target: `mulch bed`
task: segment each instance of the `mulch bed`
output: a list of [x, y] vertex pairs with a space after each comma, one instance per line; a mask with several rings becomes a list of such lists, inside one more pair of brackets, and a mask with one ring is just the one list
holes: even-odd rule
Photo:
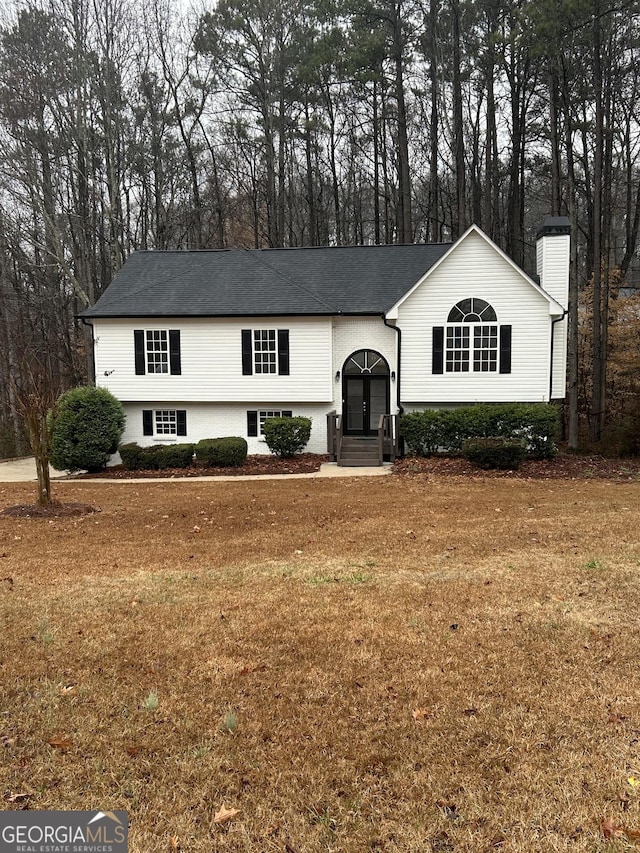
[[100, 512], [100, 509], [84, 503], [73, 502], [61, 503], [53, 500], [48, 506], [40, 506], [36, 504], [32, 504], [11, 506], [6, 508], [0, 512], [0, 516], [19, 518], [48, 518], [75, 517]]
[[[607, 458], [597, 455], [583, 456], [562, 452], [551, 460], [526, 460], [517, 471], [483, 470], [461, 458], [433, 457], [428, 458], [408, 457], [396, 461], [393, 473], [406, 477], [443, 476], [448, 477], [500, 478], [580, 480], [585, 479], [605, 479], [617, 481], [632, 481], [640, 478], [640, 458], [622, 459]], [[214, 468], [197, 463], [186, 469], [168, 469], [156, 471], [128, 471], [122, 465], [111, 467], [101, 473], [76, 475], [77, 479], [118, 480], [136, 478], [149, 479], [196, 478], [204, 476], [228, 476], [300, 474], [317, 472], [322, 464], [330, 458], [326, 455], [306, 453], [285, 460], [268, 454], [249, 456], [242, 467]]]
[[197, 462], [188, 468], [153, 470], [127, 470], [121, 465], [111, 467], [104, 471], [96, 474], [78, 474], [76, 479], [102, 479], [115, 480], [136, 478], [167, 479], [181, 477], [196, 478], [206, 476], [231, 476], [300, 474], [318, 472], [322, 463], [328, 461], [329, 456], [318, 454], [300, 454], [290, 458], [284, 459], [271, 455], [260, 455], [248, 456], [244, 465], [240, 467], [210, 467]]
[[434, 476], [480, 478], [511, 478], [544, 480], [551, 479], [572, 480], [603, 479], [621, 482], [640, 480], [640, 459], [611, 459], [596, 455], [582, 456], [565, 453], [560, 453], [552, 460], [525, 460], [517, 470], [483, 470], [462, 458], [418, 457], [406, 457], [395, 463], [394, 472], [405, 477], [417, 477]]
[[[594, 455], [584, 456], [561, 452], [552, 460], [525, 460], [518, 470], [505, 471], [481, 469], [462, 458], [435, 457], [425, 458], [408, 456], [395, 462], [393, 473], [406, 477], [443, 476], [448, 477], [499, 478], [583, 480], [581, 479], [604, 479], [622, 482], [640, 479], [640, 458], [615, 459]], [[119, 480], [136, 478], [145, 479], [155, 479], [196, 478], [206, 476], [228, 476], [301, 474], [317, 472], [322, 464], [330, 458], [326, 455], [308, 453], [285, 459], [270, 455], [250, 455], [242, 467], [216, 468], [197, 463], [186, 469], [169, 469], [149, 471], [128, 471], [121, 465], [111, 467], [101, 473], [76, 475], [73, 479]]]

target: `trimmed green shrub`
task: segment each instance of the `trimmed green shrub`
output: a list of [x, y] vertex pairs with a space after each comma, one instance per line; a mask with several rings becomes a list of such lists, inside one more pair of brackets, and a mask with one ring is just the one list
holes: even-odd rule
[[401, 419], [401, 431], [406, 443], [414, 454], [426, 457], [433, 455], [445, 444], [443, 419], [440, 411], [428, 410], [422, 412], [413, 412], [403, 415]]
[[214, 467], [240, 467], [245, 463], [248, 450], [247, 441], [241, 437], [222, 437], [211, 439], [204, 439], [198, 442], [195, 448], [196, 459]]
[[417, 455], [427, 456], [438, 452], [449, 455], [461, 454], [463, 442], [468, 439], [494, 437], [521, 439], [525, 443], [527, 455], [532, 458], [552, 458], [557, 451], [556, 442], [559, 425], [559, 412], [554, 405], [542, 403], [526, 404], [515, 403], [511, 404], [481, 404], [446, 410], [432, 410], [404, 414], [401, 419], [401, 432], [410, 451]]
[[158, 444], [146, 447], [140, 447], [136, 442], [120, 445], [119, 450], [123, 465], [128, 470], [156, 470], [172, 468], [186, 468], [192, 463], [195, 444], [178, 444], [164, 445]]
[[144, 470], [144, 452], [145, 448], [140, 447], [137, 443], [127, 443], [119, 446], [118, 448], [122, 463], [127, 470]]
[[500, 437], [466, 439], [462, 445], [462, 454], [464, 458], [484, 469], [516, 470], [527, 454], [524, 442], [519, 439], [511, 439]]
[[157, 446], [156, 455], [159, 469], [170, 468], [186, 468], [190, 466], [193, 460], [195, 445], [192, 443], [182, 443], [180, 444], [174, 444]]
[[306, 446], [310, 438], [312, 421], [307, 417], [297, 416], [294, 417], [267, 418], [264, 423], [264, 433], [266, 442], [271, 452], [280, 457], [290, 457], [302, 451]]
[[104, 469], [111, 454], [116, 452], [124, 428], [125, 418], [121, 403], [106, 389], [92, 386], [82, 386], [73, 389], [62, 395], [58, 402], [53, 428], [50, 460], [52, 465], [59, 470], [77, 471], [85, 469], [91, 472], [96, 472]]

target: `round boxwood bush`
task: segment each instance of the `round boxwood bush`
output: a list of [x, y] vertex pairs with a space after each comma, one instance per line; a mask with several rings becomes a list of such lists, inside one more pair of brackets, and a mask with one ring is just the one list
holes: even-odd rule
[[204, 439], [198, 442], [195, 448], [196, 460], [214, 467], [240, 467], [245, 463], [248, 451], [247, 441], [241, 437], [223, 437], [211, 439]]
[[190, 466], [193, 460], [195, 445], [192, 443], [182, 443], [178, 444], [168, 445], [162, 447], [158, 455], [158, 469], [171, 468], [186, 468]]
[[125, 425], [125, 415], [121, 404], [107, 389], [90, 386], [82, 386], [64, 393], [58, 402], [53, 428], [50, 460], [52, 465], [59, 470], [99, 472], [104, 469], [111, 454], [116, 452]]
[[264, 423], [264, 432], [265, 440], [271, 452], [280, 457], [290, 457], [302, 451], [306, 446], [310, 438], [312, 421], [307, 417], [297, 416], [294, 417], [267, 418]]
[[145, 470], [145, 461], [144, 448], [134, 442], [120, 445], [118, 449], [124, 467], [128, 470]]

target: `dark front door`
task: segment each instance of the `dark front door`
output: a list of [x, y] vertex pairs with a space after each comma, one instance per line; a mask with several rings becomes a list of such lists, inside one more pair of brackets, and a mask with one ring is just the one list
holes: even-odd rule
[[377, 432], [380, 416], [389, 412], [389, 372], [387, 362], [377, 353], [365, 350], [352, 354], [344, 365], [343, 404], [343, 422], [345, 434], [356, 435], [371, 435]]
[[386, 414], [388, 410], [388, 402], [389, 385], [387, 377], [369, 376], [346, 376], [345, 381], [345, 421], [347, 434], [371, 435], [377, 432], [380, 415]]

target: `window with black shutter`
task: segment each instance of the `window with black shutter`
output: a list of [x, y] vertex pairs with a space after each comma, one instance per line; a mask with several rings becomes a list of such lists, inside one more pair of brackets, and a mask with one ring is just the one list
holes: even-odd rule
[[181, 375], [181, 335], [180, 330], [152, 329], [154, 330], [134, 330], [134, 358], [136, 375], [155, 374], [162, 374]]
[[457, 303], [449, 313], [446, 327], [433, 327], [432, 373], [511, 373], [511, 326], [498, 324], [496, 312], [488, 302], [479, 298], [467, 298]]
[[143, 410], [143, 435], [148, 436], [168, 437], [177, 436], [187, 436], [187, 410], [161, 409], [156, 410]]
[[248, 437], [256, 437], [264, 435], [264, 423], [268, 418], [293, 417], [293, 410], [251, 410], [247, 411], [247, 433]]
[[241, 341], [242, 375], [289, 375], [290, 371], [289, 340], [289, 329], [246, 329], [241, 331]]

